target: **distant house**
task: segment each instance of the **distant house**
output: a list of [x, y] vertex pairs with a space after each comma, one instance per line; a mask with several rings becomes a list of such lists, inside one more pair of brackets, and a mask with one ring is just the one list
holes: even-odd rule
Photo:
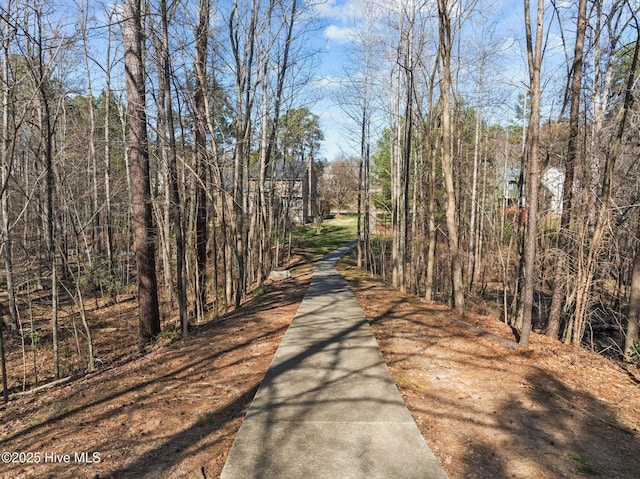
[[[541, 199], [548, 213], [555, 216], [562, 214], [562, 200], [564, 177], [564, 171], [558, 167], [550, 166], [545, 169], [541, 176]], [[520, 196], [521, 168], [503, 168], [498, 169], [497, 180], [503, 207], [506, 209], [518, 207], [519, 198], [521, 198], [521, 207], [526, 206], [526, 199], [524, 193]]]
[[[519, 185], [521, 180], [520, 178], [521, 172], [520, 168], [512, 168], [504, 167], [498, 169], [498, 190], [501, 191], [501, 196], [504, 208], [510, 208], [518, 206], [518, 201], [520, 197]], [[520, 206], [525, 206], [524, 204]]]
[[541, 179], [541, 185], [545, 188], [549, 195], [549, 210], [550, 214], [558, 216], [562, 214], [562, 199], [565, 175], [562, 169], [555, 167], [549, 167], [544, 170]]
[[[317, 175], [312, 160], [308, 160], [306, 166], [296, 165], [289, 165], [285, 168], [281, 167], [274, 172], [272, 176], [265, 181], [265, 190], [267, 198], [274, 203], [276, 209], [280, 214], [287, 215], [293, 224], [304, 224], [316, 222], [320, 214], [320, 198], [318, 194], [318, 184]], [[250, 180], [250, 194], [253, 198], [257, 194], [258, 180], [254, 175]]]

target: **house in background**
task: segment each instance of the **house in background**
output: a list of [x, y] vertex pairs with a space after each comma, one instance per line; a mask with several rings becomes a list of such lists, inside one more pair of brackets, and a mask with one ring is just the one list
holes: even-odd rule
[[[515, 168], [503, 167], [498, 169], [498, 189], [501, 193], [502, 205], [503, 208], [508, 209], [517, 207], [520, 196], [520, 189], [519, 187], [521, 180], [520, 176], [521, 172], [520, 168]], [[520, 206], [525, 206], [524, 204]]]
[[[268, 201], [273, 201], [276, 209], [280, 214], [287, 215], [293, 224], [300, 225], [319, 221], [321, 198], [318, 193], [318, 182], [316, 169], [313, 161], [309, 159], [304, 166], [299, 163], [295, 165], [287, 165], [278, 167], [271, 177], [265, 181], [265, 190]], [[254, 206], [259, 182], [255, 176], [250, 179], [250, 193], [251, 199], [250, 204]]]
[[548, 194], [548, 204], [549, 214], [556, 216], [560, 216], [562, 213], [562, 200], [565, 175], [563, 170], [557, 167], [550, 166], [546, 168], [541, 176], [541, 183]]
[[[541, 191], [540, 202], [543, 211], [552, 216], [558, 216], [562, 214], [562, 201], [564, 178], [564, 170], [554, 166], [549, 166], [541, 173]], [[498, 183], [497, 187], [502, 201], [502, 207], [506, 210], [518, 207], [519, 200], [521, 197], [521, 207], [526, 207], [526, 197], [520, 195], [521, 169], [518, 167], [511, 168], [507, 167], [499, 168], [497, 178]], [[526, 189], [522, 191], [526, 194]]]

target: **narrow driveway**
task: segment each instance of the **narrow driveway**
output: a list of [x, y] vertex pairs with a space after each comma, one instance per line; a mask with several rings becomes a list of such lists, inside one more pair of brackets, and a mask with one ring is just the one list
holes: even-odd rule
[[341, 479], [345, 478], [380, 479], [446, 479], [446, 475], [425, 442], [398, 392], [360, 305], [344, 279], [335, 269], [336, 260], [352, 248], [350, 244], [328, 255], [316, 264], [309, 289], [281, 343], [241, 426], [221, 475], [221, 479]]

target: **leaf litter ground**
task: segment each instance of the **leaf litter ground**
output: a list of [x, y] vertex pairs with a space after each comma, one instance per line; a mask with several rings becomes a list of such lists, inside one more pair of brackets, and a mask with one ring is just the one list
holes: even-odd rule
[[[510, 328], [493, 317], [470, 314], [457, 319], [449, 309], [394, 291], [343, 262], [340, 268], [348, 278], [371, 323], [393, 377], [420, 430], [451, 479], [567, 478], [600, 477], [610, 479], [640, 479], [640, 383], [638, 370], [607, 359], [583, 349], [565, 346], [536, 334], [528, 350], [512, 349]], [[311, 265], [300, 257], [292, 279], [268, 284], [265, 293], [252, 298], [239, 310], [198, 328], [188, 339], [163, 339], [142, 357], [135, 352], [135, 312], [131, 302], [102, 308], [101, 328], [95, 332], [98, 354], [104, 360], [101, 370], [37, 392], [19, 395], [0, 410], [0, 451], [41, 453], [39, 464], [0, 464], [1, 478], [218, 478], [240, 423], [304, 294], [311, 276]], [[20, 370], [23, 360], [21, 354], [10, 355], [9, 370]], [[75, 454], [85, 452], [81, 459], [95, 460], [98, 452], [99, 462], [77, 463]], [[112, 308], [128, 308], [127, 319]], [[71, 463], [60, 462], [68, 454]]]

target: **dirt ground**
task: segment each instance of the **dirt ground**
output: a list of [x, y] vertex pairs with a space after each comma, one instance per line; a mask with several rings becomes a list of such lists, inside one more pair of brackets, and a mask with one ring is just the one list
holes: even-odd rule
[[[342, 267], [370, 320], [396, 383], [424, 436], [451, 479], [484, 478], [640, 478], [640, 373], [587, 351], [566, 346], [533, 334], [531, 349], [513, 350], [511, 329], [495, 318], [470, 314], [458, 319], [447, 309], [395, 292], [344, 263]], [[253, 297], [239, 311], [198, 327], [188, 339], [163, 338], [145, 355], [136, 354], [133, 300], [93, 311], [103, 319], [95, 333], [97, 356], [102, 359], [98, 371], [37, 392], [14, 395], [9, 404], [0, 408], [0, 478], [217, 478], [243, 417], [285, 331], [293, 317], [310, 281], [311, 265], [300, 257], [291, 279], [269, 284], [264, 293]], [[22, 370], [23, 356], [15, 350], [10, 356], [9, 371]]]
[[531, 348], [517, 350], [508, 338], [514, 338], [509, 327], [494, 317], [469, 314], [459, 319], [446, 308], [395, 292], [352, 268], [347, 268], [346, 274], [371, 324], [396, 383], [423, 435], [451, 479], [563, 478], [600, 477], [609, 479], [640, 478], [640, 375], [638, 370], [628, 368], [583, 349], [565, 346], [544, 336], [532, 334]]

